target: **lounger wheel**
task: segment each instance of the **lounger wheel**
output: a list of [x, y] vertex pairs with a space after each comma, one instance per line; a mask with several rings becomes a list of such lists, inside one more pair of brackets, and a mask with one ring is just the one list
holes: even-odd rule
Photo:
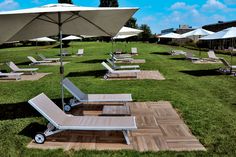
[[42, 133], [37, 133], [34, 138], [35, 142], [38, 144], [43, 144], [45, 142], [46, 138], [46, 136]]
[[104, 79], [107, 80], [108, 78], [107, 74], [106, 76], [105, 74]]
[[67, 104], [67, 105], [64, 106], [64, 111], [69, 112], [71, 110], [71, 106]]

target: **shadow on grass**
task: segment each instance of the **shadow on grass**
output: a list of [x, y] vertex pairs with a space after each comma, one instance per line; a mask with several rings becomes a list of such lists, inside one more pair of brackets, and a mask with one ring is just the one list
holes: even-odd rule
[[186, 58], [169, 58], [172, 60], [186, 60]]
[[182, 71], [178, 71], [189, 75], [190, 75], [198, 77], [207, 76], [214, 76], [223, 75], [221, 73], [216, 70], [218, 69], [211, 69], [209, 70], [196, 70]]
[[22, 130], [18, 133], [18, 135], [22, 135], [28, 137], [34, 138], [35, 135], [40, 132], [44, 132], [46, 130], [46, 126], [35, 122], [33, 123], [32, 123], [27, 126]]
[[170, 56], [171, 55], [167, 52], [152, 52], [149, 54], [162, 55]]
[[[20, 118], [38, 117], [42, 116], [39, 114], [37, 110], [36, 110], [27, 102], [19, 102], [21, 103], [9, 104], [0, 104], [0, 109], [1, 107], [0, 114], [0, 120], [8, 120]], [[61, 109], [61, 99], [54, 99], [53, 102], [55, 102]], [[69, 100], [70, 99], [65, 99], [65, 102], [68, 102]]]
[[95, 70], [93, 71], [76, 72], [71, 72], [65, 77], [77, 77], [90, 76], [94, 76], [98, 78], [99, 77], [103, 77], [105, 75], [106, 71], [107, 70]]
[[23, 62], [16, 64], [19, 65], [30, 65], [28, 64], [33, 63], [29, 61], [27, 62]]
[[80, 62], [77, 63], [101, 63], [106, 60], [102, 59], [94, 59], [92, 60], [88, 60]]

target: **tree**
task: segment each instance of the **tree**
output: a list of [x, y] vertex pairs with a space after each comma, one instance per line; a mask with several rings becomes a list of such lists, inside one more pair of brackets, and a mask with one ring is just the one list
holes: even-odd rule
[[64, 3], [73, 4], [72, 0], [58, 0], [58, 3]]
[[137, 22], [137, 19], [136, 19], [132, 17], [126, 22], [125, 26], [128, 27], [134, 28], [138, 28], [138, 26], [136, 22]]
[[99, 7], [119, 7], [118, 0], [100, 0], [100, 4]]
[[143, 31], [139, 36], [139, 38], [143, 41], [147, 41], [152, 37], [152, 33], [150, 27], [146, 24], [142, 24], [140, 27], [141, 31], [142, 29]]

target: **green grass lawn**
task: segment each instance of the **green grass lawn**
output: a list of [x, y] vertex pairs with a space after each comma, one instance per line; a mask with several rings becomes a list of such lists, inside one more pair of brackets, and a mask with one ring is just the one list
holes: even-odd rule
[[[48, 156], [115, 156], [182, 156], [236, 156], [236, 77], [225, 75], [219, 75], [215, 70], [223, 65], [215, 65], [203, 64], [205, 65], [194, 64], [180, 56], [176, 57], [170, 56], [165, 53], [172, 49], [170, 46], [141, 43], [129, 43], [126, 48], [128, 51], [132, 47], [137, 47], [140, 55], [136, 57], [146, 59], [146, 63], [141, 65], [141, 69], [146, 70], [159, 70], [165, 77], [166, 81], [146, 80], [106, 81], [101, 78], [106, 72], [100, 63], [107, 58], [112, 47], [111, 43], [87, 42], [73, 42], [67, 51], [74, 52], [79, 48], [85, 48], [85, 55], [82, 57], [65, 57], [64, 60], [71, 62], [65, 65], [65, 76], [68, 77], [85, 92], [90, 93], [132, 93], [134, 101], [156, 101], [163, 100], [170, 101], [182, 116], [194, 135], [196, 136], [207, 149], [207, 152], [160, 152], [156, 153], [150, 152], [141, 153], [133, 151], [79, 151], [47, 150], [27, 149], [26, 146], [32, 139], [32, 134], [46, 124], [46, 120], [33, 109], [27, 102], [31, 98], [43, 92], [60, 105], [60, 78], [58, 66], [37, 66], [40, 68], [39, 72], [49, 72], [53, 73], [37, 81], [4, 82], [0, 82], [0, 135], [0, 148], [1, 156]], [[28, 67], [29, 60], [25, 57], [29, 55], [36, 57], [36, 52], [39, 52], [48, 57], [55, 57], [60, 51], [52, 46], [43, 46], [41, 47], [24, 47], [0, 49], [0, 62], [4, 63], [8, 61], [13, 61], [22, 67]], [[123, 48], [126, 46], [121, 43], [115, 43], [115, 48]], [[0, 65], [1, 71], [10, 71], [5, 65]], [[225, 58], [230, 62], [230, 56], [226, 55], [217, 55]], [[72, 97], [67, 91], [65, 94], [66, 98]], [[206, 52], [201, 54], [206, 57]], [[194, 54], [198, 55], [197, 50]], [[233, 63], [236, 64], [236, 58]]]

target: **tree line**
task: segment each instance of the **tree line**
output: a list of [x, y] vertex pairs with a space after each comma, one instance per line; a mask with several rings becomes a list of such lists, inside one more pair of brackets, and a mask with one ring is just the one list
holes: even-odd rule
[[[138, 27], [137, 21], [138, 20], [132, 17], [125, 25], [127, 27], [129, 27], [143, 30], [143, 34], [142, 32], [138, 37], [138, 40], [147, 41], [151, 38], [153, 38], [153, 35], [150, 28], [147, 24], [142, 24], [139, 26]], [[118, 0], [100, 0], [100, 4], [99, 7], [119, 7], [119, 5]], [[73, 1], [71, 0], [58, 0], [58, 3], [64, 3], [73, 4]]]

